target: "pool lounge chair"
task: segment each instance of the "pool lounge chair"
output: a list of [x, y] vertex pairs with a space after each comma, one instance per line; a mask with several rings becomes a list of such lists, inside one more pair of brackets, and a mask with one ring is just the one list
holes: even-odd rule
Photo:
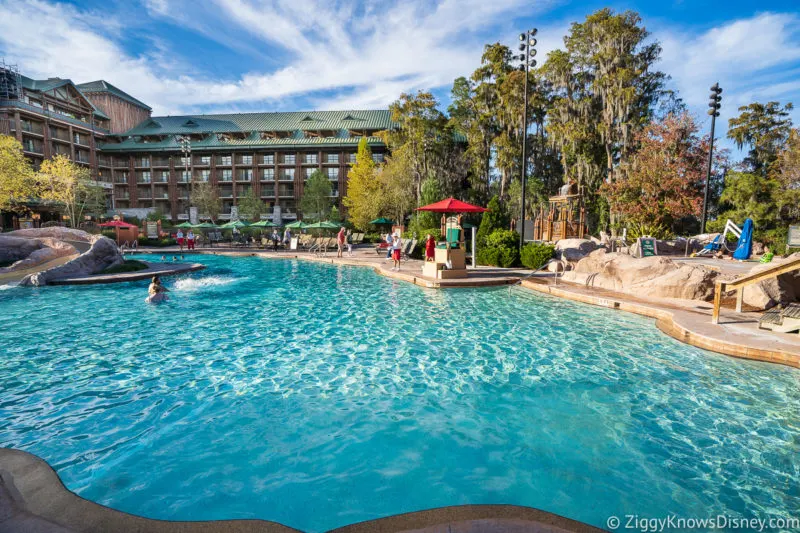
[[698, 252], [696, 256], [712, 255], [719, 251], [720, 251], [722, 245], [720, 241], [722, 237], [722, 234], [718, 234], [714, 239], [703, 247], [703, 249]]
[[418, 239], [414, 239], [409, 241], [409, 245], [404, 249], [401, 255], [401, 259], [406, 262], [410, 259], [415, 250], [418, 243]]

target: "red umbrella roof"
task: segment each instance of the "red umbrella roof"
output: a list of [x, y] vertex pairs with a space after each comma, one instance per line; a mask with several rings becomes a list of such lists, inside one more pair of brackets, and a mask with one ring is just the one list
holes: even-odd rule
[[417, 210], [445, 213], [480, 213], [488, 211], [488, 209], [463, 202], [452, 197], [426, 206], [417, 208]]
[[100, 227], [114, 227], [129, 228], [136, 227], [135, 225], [119, 220], [114, 220], [104, 223], [97, 225]]

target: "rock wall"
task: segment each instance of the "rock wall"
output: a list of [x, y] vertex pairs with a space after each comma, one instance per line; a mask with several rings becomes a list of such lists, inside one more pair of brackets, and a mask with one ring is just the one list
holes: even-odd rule
[[50, 238], [60, 240], [70, 240], [88, 242], [93, 242], [99, 238], [99, 235], [93, 235], [81, 230], [56, 226], [55, 227], [23, 229], [10, 232], [3, 234], [10, 236], [31, 239]]
[[26, 258], [36, 251], [44, 247], [43, 243], [33, 239], [11, 236], [10, 233], [0, 235], [0, 262], [4, 263], [20, 261]]
[[64, 278], [85, 276], [97, 273], [105, 269], [122, 263], [124, 259], [115, 242], [105, 237], [99, 237], [93, 243], [90, 249], [75, 259], [63, 265], [47, 270], [26, 276], [19, 284], [25, 286], [39, 286], [46, 285], [52, 280]]
[[[47, 238], [30, 240], [31, 243], [39, 243], [41, 247], [36, 249], [24, 258], [16, 261], [8, 267], [4, 268], [0, 268], [0, 274], [4, 274], [21, 270], [29, 269], [57, 258], [65, 256], [73, 255], [78, 253], [74, 246], [63, 241]], [[0, 241], [0, 251], [5, 249], [1, 239]], [[29, 239], [20, 239], [24, 241]]]
[[679, 265], [668, 258], [659, 256], [642, 258], [635, 258], [626, 254], [607, 252], [603, 249], [598, 249], [577, 262], [573, 270], [565, 273], [562, 279], [569, 282], [647, 297], [694, 299], [706, 300], [713, 296], [715, 279], [719, 273], [698, 265]]
[[[795, 271], [745, 287], [743, 291], [743, 303], [758, 309], [768, 309], [777, 305], [800, 301], [800, 271]], [[774, 259], [771, 263], [758, 264], [752, 268], [748, 274], [760, 272], [784, 262], [800, 260], [800, 253], [795, 253], [784, 259]]]

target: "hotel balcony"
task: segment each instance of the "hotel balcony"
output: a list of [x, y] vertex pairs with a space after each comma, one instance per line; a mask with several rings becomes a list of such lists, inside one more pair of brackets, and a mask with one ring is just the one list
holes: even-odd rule
[[44, 126], [40, 123], [29, 122], [21, 121], [21, 131], [30, 134], [38, 136], [43, 136], [44, 132]]
[[152, 166], [155, 167], [168, 167], [170, 166], [170, 162], [169, 158], [154, 158], [152, 162]]

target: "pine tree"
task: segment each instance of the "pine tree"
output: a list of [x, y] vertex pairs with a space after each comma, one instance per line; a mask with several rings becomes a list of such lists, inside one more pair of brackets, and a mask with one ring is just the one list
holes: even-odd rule
[[304, 218], [313, 218], [319, 220], [323, 220], [329, 213], [330, 209], [332, 189], [330, 181], [326, 175], [320, 170], [315, 170], [311, 175], [305, 185], [300, 203], [300, 207], [303, 213]]

